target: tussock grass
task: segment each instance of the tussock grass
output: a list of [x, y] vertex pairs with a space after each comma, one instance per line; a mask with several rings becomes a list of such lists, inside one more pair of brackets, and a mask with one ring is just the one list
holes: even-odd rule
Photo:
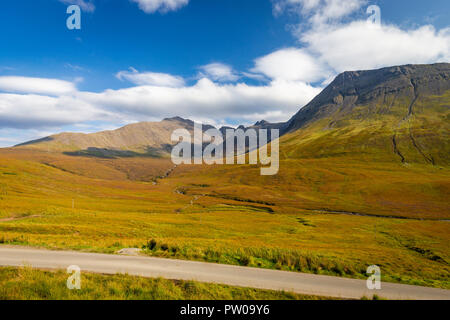
[[113, 275], [102, 275], [87, 273], [81, 273], [81, 290], [69, 290], [66, 286], [66, 282], [69, 275], [63, 271], [50, 272], [34, 270], [30, 268], [0, 268], [0, 300], [310, 300], [327, 299], [320, 297], [296, 294], [287, 292], [255, 289], [203, 283], [191, 281], [175, 281], [159, 278], [155, 279], [136, 277], [121, 274]]

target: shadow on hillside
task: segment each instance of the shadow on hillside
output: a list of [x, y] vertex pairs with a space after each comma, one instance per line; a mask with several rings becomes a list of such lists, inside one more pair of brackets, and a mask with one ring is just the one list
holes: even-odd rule
[[139, 157], [162, 158], [167, 152], [168, 146], [163, 146], [160, 150], [159, 148], [147, 147], [146, 153], [141, 153], [133, 151], [123, 150], [116, 150], [103, 148], [99, 148], [91, 147], [84, 150], [75, 151], [69, 152], [64, 152], [65, 155], [83, 157], [91, 157], [105, 159], [130, 158]]

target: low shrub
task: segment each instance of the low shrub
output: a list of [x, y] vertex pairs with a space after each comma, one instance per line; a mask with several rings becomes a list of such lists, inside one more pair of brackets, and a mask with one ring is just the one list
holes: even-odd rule
[[142, 248], [145, 250], [146, 249], [150, 250], [154, 250], [155, 249], [157, 245], [157, 241], [154, 239], [152, 239], [146, 243]]

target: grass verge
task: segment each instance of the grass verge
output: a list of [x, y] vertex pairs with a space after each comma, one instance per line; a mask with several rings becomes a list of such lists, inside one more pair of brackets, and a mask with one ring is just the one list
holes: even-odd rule
[[0, 300], [320, 300], [328, 298], [314, 296], [302, 295], [286, 292], [237, 287], [188, 281], [168, 280], [160, 278], [152, 279], [119, 274], [115, 275], [105, 275], [86, 273], [81, 274], [81, 290], [67, 290], [66, 282], [69, 275], [63, 271], [41, 271], [26, 267], [24, 268], [0, 268]]

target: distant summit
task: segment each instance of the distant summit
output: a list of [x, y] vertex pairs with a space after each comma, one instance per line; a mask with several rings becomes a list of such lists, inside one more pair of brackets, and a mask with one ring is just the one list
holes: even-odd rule
[[165, 121], [180, 122], [185, 123], [189, 125], [194, 125], [194, 121], [193, 121], [189, 119], [185, 119], [181, 117], [177, 116], [170, 118], [166, 118], [161, 121]]
[[257, 122], [253, 125], [256, 126], [262, 126], [267, 125], [270, 123], [265, 120], [262, 120]]

